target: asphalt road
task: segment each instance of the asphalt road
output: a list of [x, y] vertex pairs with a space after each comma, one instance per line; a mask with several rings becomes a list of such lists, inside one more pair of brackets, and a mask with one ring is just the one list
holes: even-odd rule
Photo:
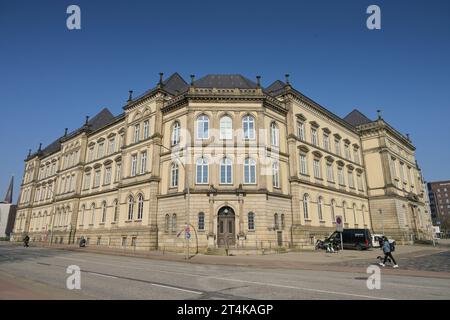
[[[230, 299], [411, 299], [450, 299], [450, 278], [423, 277], [415, 276], [381, 275], [381, 289], [369, 290], [366, 285], [368, 273], [258, 268], [253, 267], [210, 265], [108, 255], [84, 252], [84, 253], [53, 249], [33, 247], [27, 248], [11, 245], [0, 245], [0, 299]], [[66, 286], [67, 267], [75, 264], [81, 268], [81, 290], [68, 290]]]

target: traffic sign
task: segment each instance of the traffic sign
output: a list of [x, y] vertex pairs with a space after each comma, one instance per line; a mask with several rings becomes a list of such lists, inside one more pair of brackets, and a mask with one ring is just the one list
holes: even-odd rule
[[186, 239], [190, 239], [191, 235], [190, 232], [186, 232], [185, 235]]

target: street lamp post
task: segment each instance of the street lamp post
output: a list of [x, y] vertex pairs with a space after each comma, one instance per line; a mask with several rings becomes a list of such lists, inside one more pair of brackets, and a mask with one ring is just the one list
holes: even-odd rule
[[[177, 154], [175, 154], [176, 157], [179, 162], [182, 166], [185, 173], [185, 181], [187, 192], [187, 205], [185, 208], [185, 215], [186, 221], [185, 226], [186, 224], [185, 230], [190, 224], [189, 210], [190, 206], [190, 192], [189, 175], [187, 171], [187, 169], [183, 162]], [[185, 236], [187, 249], [187, 254], [186, 259], [190, 259], [189, 246], [189, 240], [190, 239]], [[155, 144], [170, 152], [172, 152], [173, 151], [161, 144]], [[187, 149], [186, 147], [186, 151], [187, 153]]]

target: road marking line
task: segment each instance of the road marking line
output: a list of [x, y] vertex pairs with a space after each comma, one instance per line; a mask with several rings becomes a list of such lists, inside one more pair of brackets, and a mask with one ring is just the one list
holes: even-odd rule
[[200, 295], [204, 294], [203, 293], [203, 292], [189, 290], [177, 288], [177, 287], [168, 286], [159, 284], [151, 283], [151, 285], [158, 287], [160, 287], [170, 289], [177, 290], [181, 291], [195, 294]]
[[107, 275], [102, 274], [93, 272], [86, 272], [89, 274], [95, 275], [107, 278], [118, 279], [118, 277]]
[[52, 258], [55, 258], [74, 261], [81, 262], [88, 262], [87, 260], [79, 259], [69, 258], [65, 257], [61, 257], [56, 256]]

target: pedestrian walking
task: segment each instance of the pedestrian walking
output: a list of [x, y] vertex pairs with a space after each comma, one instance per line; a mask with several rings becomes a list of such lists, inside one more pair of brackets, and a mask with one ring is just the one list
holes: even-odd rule
[[86, 241], [84, 237], [82, 236], [80, 240], [79, 246], [81, 247], [85, 247], [86, 245]]
[[24, 247], [29, 247], [29, 241], [30, 239], [28, 235], [26, 235], [23, 240], [24, 244]]
[[384, 267], [388, 258], [391, 260], [394, 265], [393, 267], [396, 268], [398, 268], [398, 266], [392, 254], [392, 251], [394, 251], [394, 246], [390, 244], [388, 238], [384, 236], [383, 238], [382, 249], [384, 253], [384, 261], [379, 263], [380, 265]]

